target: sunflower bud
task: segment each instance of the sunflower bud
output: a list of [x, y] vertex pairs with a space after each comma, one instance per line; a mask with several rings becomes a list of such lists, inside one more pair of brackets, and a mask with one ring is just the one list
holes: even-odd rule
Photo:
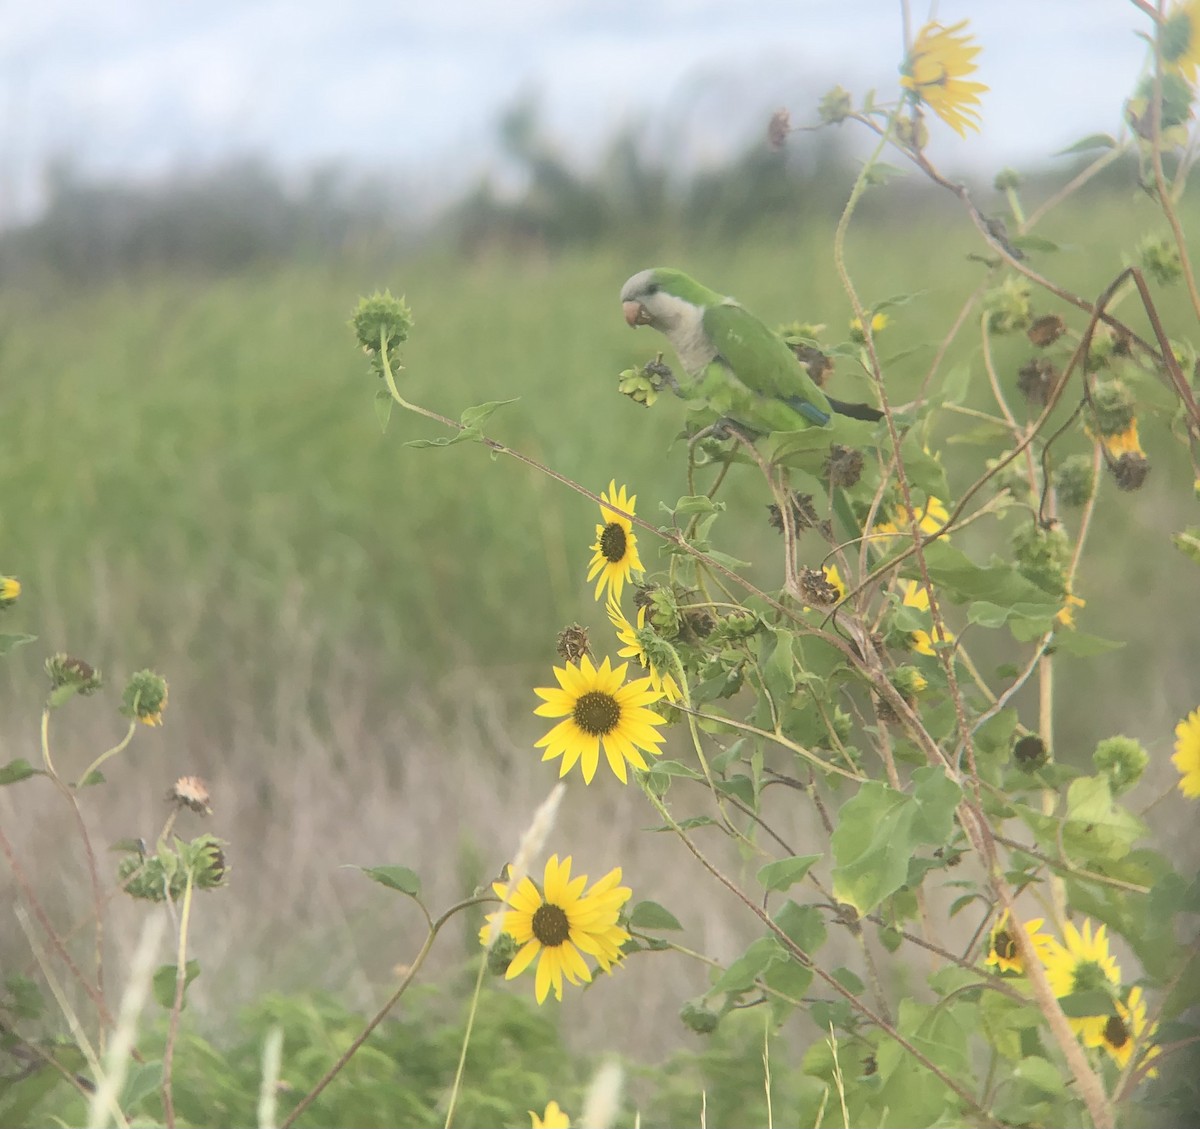
[[928, 144], [929, 136], [928, 128], [923, 119], [914, 119], [904, 114], [898, 114], [894, 120], [894, 131], [896, 140], [899, 145], [919, 151]]
[[652, 406], [658, 396], [658, 392], [653, 383], [641, 370], [632, 368], [621, 371], [618, 378], [618, 391], [637, 403], [647, 407]]
[[489, 973], [500, 978], [506, 973], [512, 961], [516, 956], [521, 947], [511, 933], [501, 932], [495, 942], [487, 953], [487, 965]]
[[1092, 459], [1085, 455], [1071, 455], [1054, 470], [1054, 481], [1059, 501], [1066, 506], [1074, 508], [1084, 505], [1094, 490], [1094, 477]]
[[1020, 573], [1046, 591], [1058, 595], [1065, 595], [1067, 588], [1067, 571], [1071, 554], [1070, 544], [1064, 533], [1058, 529], [1046, 530], [1030, 522], [1018, 528], [1012, 538], [1012, 550]]
[[758, 616], [750, 612], [736, 612], [719, 618], [713, 634], [722, 639], [733, 641], [750, 638], [759, 632], [762, 626], [762, 622]]
[[125, 716], [151, 726], [162, 725], [162, 713], [168, 702], [168, 684], [161, 676], [150, 670], [142, 670], [131, 675], [124, 690], [120, 712]]
[[852, 111], [852, 99], [850, 93], [838, 84], [824, 95], [818, 105], [818, 116], [823, 124], [839, 124], [847, 118]]
[[1138, 782], [1149, 762], [1149, 754], [1137, 740], [1122, 735], [1105, 739], [1099, 742], [1093, 754], [1093, 762], [1098, 772], [1107, 776], [1114, 796], [1120, 795]]
[[1017, 171], [1010, 168], [1006, 168], [999, 171], [994, 178], [993, 186], [998, 191], [1002, 192], [1020, 187], [1021, 181], [1020, 175]]
[[1183, 274], [1180, 254], [1177, 245], [1163, 236], [1148, 236], [1138, 245], [1137, 252], [1144, 271], [1157, 282], [1165, 286], [1179, 281]]
[[370, 359], [372, 369], [380, 378], [385, 374], [382, 357], [385, 353], [390, 367], [394, 373], [400, 368], [398, 348], [409, 336], [414, 321], [403, 297], [395, 299], [387, 289], [384, 293], [376, 292], [368, 298], [361, 298], [350, 323], [360, 346]]
[[46, 660], [45, 670], [51, 682], [51, 690], [46, 702], [52, 709], [62, 704], [75, 694], [88, 696], [103, 686], [103, 674], [85, 661], [62, 653], [57, 653]]
[[1031, 291], [1027, 282], [1015, 275], [1009, 277], [1000, 285], [987, 293], [984, 303], [988, 316], [988, 329], [997, 334], [1005, 334], [1025, 329], [1031, 321]]
[[1124, 382], [1115, 379], [1097, 383], [1091, 393], [1090, 401], [1095, 428], [1101, 437], [1113, 436], [1127, 432], [1136, 418], [1136, 402], [1132, 392]]
[[687, 1028], [699, 1034], [710, 1034], [717, 1028], [721, 1017], [719, 1013], [711, 1009], [701, 1000], [692, 1000], [684, 1004], [679, 1013], [680, 1019]]

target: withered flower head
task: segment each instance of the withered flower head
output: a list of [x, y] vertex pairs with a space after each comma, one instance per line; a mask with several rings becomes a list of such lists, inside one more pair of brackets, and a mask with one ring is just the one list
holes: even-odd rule
[[188, 775], [178, 778], [167, 793], [166, 799], [180, 807], [186, 807], [197, 813], [209, 815], [213, 812], [209, 804], [210, 796], [206, 783], [198, 776]]
[[1034, 320], [1027, 330], [1027, 335], [1032, 344], [1039, 348], [1045, 348], [1057, 341], [1066, 331], [1066, 323], [1059, 315], [1055, 314], [1041, 316]]
[[580, 658], [584, 655], [591, 655], [588, 630], [576, 622], [562, 629], [557, 638], [556, 650], [559, 656], [566, 661], [578, 664]]
[[861, 451], [838, 444], [831, 444], [830, 451], [823, 468], [823, 477], [833, 486], [850, 488], [857, 484], [861, 476], [864, 460]]

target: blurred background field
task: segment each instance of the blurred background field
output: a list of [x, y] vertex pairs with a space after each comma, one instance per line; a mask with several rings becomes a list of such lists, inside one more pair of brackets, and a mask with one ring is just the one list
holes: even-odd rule
[[[584, 578], [597, 508], [548, 479], [474, 445], [415, 451], [403, 440], [439, 436], [435, 425], [397, 412], [382, 435], [371, 405], [376, 386], [346, 324], [359, 296], [383, 287], [406, 296], [416, 318], [400, 389], [415, 402], [455, 418], [469, 404], [520, 397], [490, 420], [489, 433], [594, 491], [625, 482], [649, 521], [687, 490], [679, 432], [682, 410], [666, 398], [647, 411], [616, 393], [617, 373], [651, 358], [662, 342], [623, 325], [617, 295], [626, 276], [648, 265], [674, 264], [741, 300], [769, 323], [825, 323], [832, 341], [846, 336], [847, 300], [832, 284], [832, 227], [855, 171], [847, 153], [818, 136], [775, 155], [753, 137], [736, 156], [681, 183], [619, 135], [595, 170], [582, 172], [543, 133], [534, 104], [518, 102], [501, 121], [497, 143], [523, 175], [516, 193], [478, 185], [420, 224], [404, 224], [386, 193], [315, 179], [298, 193], [264, 165], [240, 162], [150, 188], [58, 175], [41, 219], [0, 235], [0, 568], [25, 585], [3, 628], [39, 636], [0, 665], [0, 760], [35, 759], [45, 657], [61, 649], [103, 668], [111, 688], [56, 717], [58, 764], [79, 769], [123, 731], [114, 707], [126, 674], [150, 665], [171, 681], [164, 728], [140, 733], [88, 810], [97, 843], [158, 833], [167, 785], [186, 772], [209, 780], [216, 814], [202, 827], [230, 840], [231, 888], [201, 902], [195, 953], [204, 967], [186, 1022], [231, 1044], [234, 1015], [269, 992], [327, 991], [349, 1009], [375, 1007], [422, 937], [411, 908], [342, 864], [405, 863], [421, 873], [435, 907], [463, 896], [503, 864], [553, 777], [538, 761], [532, 687], [548, 682], [557, 631], [579, 620], [607, 639], [607, 624]], [[1093, 537], [1101, 546], [1081, 573], [1082, 629], [1130, 643], [1109, 655], [1062, 662], [1057, 756], [1083, 763], [1100, 737], [1123, 730], [1159, 756], [1151, 783], [1165, 789], [1175, 702], [1195, 685], [1194, 617], [1181, 597], [1192, 564], [1162, 546], [1179, 521], [1163, 500], [1187, 469], [1162, 420], [1146, 419], [1142, 438], [1155, 467], [1146, 490], [1126, 496], [1104, 483]], [[880, 338], [893, 402], [914, 398], [957, 308], [986, 275], [975, 234], [949, 197], [901, 181], [871, 193], [849, 240], [849, 265], [868, 303], [911, 294]], [[654, 821], [612, 780], [570, 789], [558, 839], [591, 875], [621, 864], [636, 894], [670, 907], [696, 950], [726, 959], [752, 934], [733, 906], [698, 894], [681, 847], [638, 830]], [[545, 1012], [574, 1051], [622, 1051], [652, 1062], [701, 1046], [674, 1018], [680, 1003], [706, 986], [703, 967], [656, 956]], [[1039, 227], [1060, 249], [1036, 253], [1047, 275], [1091, 297], [1123, 266], [1116, 249], [1158, 229], [1131, 167], [1119, 164]], [[0, 820], [61, 920], [88, 902], [85, 873], [60, 800], [38, 783], [0, 791]], [[766, 587], [777, 584], [780, 550], [760, 484], [746, 474], [723, 494], [736, 516], [728, 546]], [[438, 951], [430, 979], [456, 986], [476, 946], [468, 926]], [[979, 457], [943, 418], [932, 442], [960, 487]], [[976, 327], [966, 326], [944, 362], [971, 366], [970, 404], [987, 407]], [[1067, 158], [1029, 177], [1028, 205], [1050, 197], [1077, 166]], [[117, 903], [109, 944], [119, 968], [143, 909]], [[996, 361], [1009, 391], [1031, 350], [1022, 337], [997, 343]], [[10, 920], [0, 927], [0, 965], [28, 967], [26, 944]], [[844, 361], [829, 386], [845, 400], [870, 396]], [[1010, 526], [985, 522], [968, 533], [1002, 553]], [[981, 176], [976, 195], [985, 211], [1001, 211], [1001, 198]], [[802, 815], [780, 812], [779, 824], [805, 843]]]

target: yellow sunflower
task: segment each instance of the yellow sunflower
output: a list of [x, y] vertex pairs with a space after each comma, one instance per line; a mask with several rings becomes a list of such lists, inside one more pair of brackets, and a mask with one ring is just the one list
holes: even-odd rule
[[16, 578], [7, 576], [0, 576], [0, 609], [16, 601], [21, 593], [21, 584]]
[[[1144, 1065], [1161, 1053], [1160, 1047], [1150, 1042], [1157, 1029], [1157, 1023], [1147, 1029], [1146, 1006], [1140, 987], [1135, 986], [1130, 991], [1126, 1001], [1116, 1000], [1115, 1004], [1118, 1014], [1108, 1018], [1102, 1030], [1100, 1044], [1123, 1070], [1128, 1063], [1136, 1043], [1144, 1044], [1139, 1065]], [[1152, 1068], [1147, 1073], [1149, 1077], [1157, 1076], [1157, 1069]]]
[[591, 547], [594, 552], [589, 564], [588, 581], [598, 578], [594, 597], [599, 600], [605, 588], [619, 600], [625, 582], [631, 580], [632, 572], [644, 572], [637, 548], [637, 540], [630, 518], [616, 512], [614, 507], [631, 516], [635, 513], [636, 495], [627, 495], [625, 485], [618, 490], [613, 479], [607, 493], [601, 492], [602, 503], [601, 507], [602, 523], [596, 525], [596, 541]]
[[[903, 581], [902, 605], [927, 612], [931, 609], [928, 590], [915, 580]], [[928, 631], [917, 629], [910, 634], [911, 644], [916, 653], [932, 656], [937, 655], [934, 648], [935, 636]], [[952, 643], [955, 636], [947, 630], [937, 630], [937, 642]]]
[[1085, 600], [1067, 592], [1065, 596], [1063, 605], [1056, 614], [1055, 618], [1058, 623], [1068, 628], [1075, 628], [1074, 608], [1086, 606]]
[[1161, 26], [1159, 42], [1163, 62], [1190, 83], [1195, 83], [1200, 62], [1200, 0], [1189, 0], [1174, 6]]
[[539, 716], [565, 718], [534, 745], [545, 750], [543, 761], [562, 756], [560, 776], [564, 776], [580, 761], [585, 782], [590, 784], [596, 772], [602, 743], [609, 766], [622, 783], [627, 781], [626, 762], [644, 771], [648, 766], [641, 752], [659, 756], [663, 735], [655, 729], [666, 721], [647, 707], [663, 696], [652, 688], [649, 676], [625, 684], [627, 662], [612, 670], [607, 656], [597, 670], [585, 654], [578, 665], [568, 662], [564, 668], [553, 668], [559, 687], [534, 689], [544, 702], [533, 711]]
[[669, 671], [660, 671], [648, 656], [639, 639], [638, 633], [646, 629], [646, 606], [638, 608], [636, 630], [624, 616], [617, 602], [610, 594], [607, 604], [607, 614], [620, 640], [625, 646], [617, 652], [620, 658], [634, 658], [647, 671], [652, 689], [672, 702], [679, 701], [682, 695], [678, 684]]
[[1130, 453], [1145, 456], [1140, 443], [1137, 421], [1134, 417], [1124, 431], [1101, 437], [1101, 441], [1111, 457], [1117, 459], [1125, 454]]
[[494, 882], [493, 889], [508, 907], [489, 914], [479, 934], [481, 943], [486, 944], [496, 915], [503, 914], [501, 930], [511, 935], [519, 947], [505, 974], [506, 980], [516, 978], [536, 960], [535, 992], [538, 1004], [544, 1002], [552, 986], [557, 1000], [561, 1001], [564, 976], [573, 985], [590, 982], [593, 974], [583, 954], [594, 957], [601, 969], [608, 972], [620, 956], [620, 948], [630, 937], [618, 924], [619, 911], [633, 891], [619, 885], [622, 870], [616, 868], [595, 884], [592, 891], [585, 893], [587, 875], [571, 878], [571, 856], [561, 861], [555, 854], [545, 864], [542, 890], [526, 875], [511, 893], [506, 882]]
[[[1025, 971], [1023, 959], [1016, 940], [1011, 932], [1009, 911], [1006, 909], [997, 920], [990, 933], [988, 954], [985, 963], [1002, 971], [1009, 971], [1021, 974]], [[1039, 955], [1047, 951], [1053, 941], [1051, 936], [1040, 931], [1044, 921], [1043, 917], [1026, 920], [1024, 927]]]
[[1181, 775], [1177, 786], [1186, 798], [1200, 798], [1200, 708], [1196, 708], [1175, 727], [1176, 742], [1172, 762]]
[[555, 1101], [550, 1101], [541, 1117], [537, 1115], [535, 1111], [528, 1111], [532, 1121], [532, 1129], [570, 1129], [570, 1120], [567, 1114], [563, 1112]]
[[921, 29], [902, 68], [901, 85], [910, 91], [914, 100], [927, 106], [961, 136], [965, 137], [967, 128], [980, 130], [979, 94], [989, 89], [985, 84], [965, 80], [978, 69], [974, 60], [981, 50], [962, 30], [968, 25], [964, 20], [950, 27], [932, 21]]
[[948, 521], [949, 515], [945, 505], [940, 499], [930, 496], [922, 508], [915, 511], [902, 504], [897, 506], [892, 520], [876, 523], [872, 528], [872, 535], [877, 536], [894, 536], [898, 535], [911, 536], [911, 526], [915, 519], [922, 533], [930, 534], [939, 531]]
[[[1078, 993], [1102, 991], [1115, 995], [1120, 983], [1120, 970], [1114, 957], [1109, 954], [1105, 924], [1099, 925], [1093, 934], [1090, 920], [1085, 919], [1081, 932], [1070, 921], [1064, 924], [1063, 934], [1066, 945], [1053, 939], [1041, 954], [1051, 988], [1059, 999]], [[1098, 1015], [1081, 1017], [1067, 1016], [1069, 1024], [1087, 1047], [1101, 1046], [1105, 1026], [1109, 1019], [1108, 1012]]]

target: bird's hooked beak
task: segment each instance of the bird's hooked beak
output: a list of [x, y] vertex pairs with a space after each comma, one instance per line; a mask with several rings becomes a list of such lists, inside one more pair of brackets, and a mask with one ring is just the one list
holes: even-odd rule
[[628, 325], [635, 328], [640, 325], [645, 325], [651, 323], [651, 316], [644, 306], [636, 300], [627, 300], [622, 303], [624, 317]]

